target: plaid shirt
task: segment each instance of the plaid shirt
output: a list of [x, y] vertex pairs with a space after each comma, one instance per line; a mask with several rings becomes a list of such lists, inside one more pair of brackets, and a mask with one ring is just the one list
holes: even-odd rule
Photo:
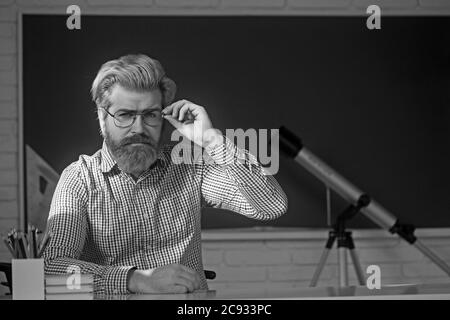
[[166, 145], [160, 149], [155, 164], [140, 176], [137, 181], [121, 170], [111, 156], [104, 142], [101, 149], [91, 156], [82, 155], [63, 171], [52, 199], [47, 228], [54, 233], [43, 255], [46, 273], [65, 273], [77, 267], [83, 273], [92, 273], [94, 277], [94, 291], [101, 294], [127, 294], [127, 275], [131, 268], [148, 269], [176, 263], [195, 269], [201, 277], [201, 289], [207, 289], [201, 254], [201, 207], [206, 206], [228, 209], [254, 219], [263, 220], [275, 219], [287, 211], [287, 197], [273, 176], [264, 174], [264, 170], [253, 155], [236, 147], [227, 137], [223, 143], [205, 151], [209, 162], [202, 157], [195, 158], [190, 164], [175, 164], [171, 159], [172, 145]]

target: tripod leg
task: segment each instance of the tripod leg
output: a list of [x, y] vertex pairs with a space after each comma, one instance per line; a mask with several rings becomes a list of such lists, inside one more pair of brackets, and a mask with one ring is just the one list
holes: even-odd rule
[[347, 287], [348, 285], [348, 281], [347, 260], [347, 248], [345, 247], [339, 247], [338, 250], [338, 257], [339, 277], [339, 283], [340, 287]]
[[327, 242], [322, 254], [319, 262], [312, 279], [310, 285], [310, 287], [314, 287], [316, 286], [321, 273], [325, 265], [330, 251], [336, 238], [333, 232], [330, 232], [329, 235]]
[[347, 245], [349, 249], [350, 256], [351, 256], [354, 267], [358, 280], [359, 283], [362, 287], [364, 284], [364, 280], [365, 280], [359, 260], [355, 251], [355, 247], [351, 232], [346, 232], [345, 236], [346, 236]]
[[365, 285], [364, 281], [364, 277], [360, 263], [356, 253], [354, 250], [355, 249], [350, 249], [350, 255], [352, 259], [355, 270], [358, 280], [358, 281], [361, 286]]
[[314, 287], [316, 286], [321, 273], [323, 269], [329, 254], [330, 250], [331, 249], [326, 248], [324, 249], [319, 262], [312, 279], [310, 285], [310, 287]]

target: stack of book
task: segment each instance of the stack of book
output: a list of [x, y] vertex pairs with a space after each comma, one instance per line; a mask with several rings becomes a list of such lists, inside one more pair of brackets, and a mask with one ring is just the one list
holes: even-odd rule
[[45, 296], [46, 300], [92, 300], [94, 297], [93, 274], [79, 274], [75, 273], [71, 274], [45, 275]]

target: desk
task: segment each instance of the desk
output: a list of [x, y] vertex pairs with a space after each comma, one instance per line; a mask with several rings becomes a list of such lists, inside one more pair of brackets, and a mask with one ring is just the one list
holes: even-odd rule
[[[439, 284], [393, 285], [385, 286], [378, 290], [376, 289], [370, 290], [365, 287], [356, 286], [352, 286], [344, 288], [332, 287], [319, 287], [311, 288], [307, 287], [252, 290], [238, 289], [227, 289], [203, 291], [197, 291], [193, 293], [185, 294], [142, 294], [120, 295], [96, 295], [94, 300], [229, 300], [233, 299], [238, 300], [301, 300], [450, 300], [450, 281], [449, 283]], [[0, 300], [8, 300], [12, 299], [11, 295], [0, 297]]]
[[200, 291], [188, 294], [135, 294], [123, 296], [96, 296], [96, 299], [116, 300], [217, 300], [241, 299], [296, 300], [383, 300], [423, 300], [427, 299], [436, 300], [450, 300], [450, 279], [449, 283], [441, 284], [399, 285], [393, 285], [385, 286], [380, 289], [375, 289], [371, 290], [365, 287], [354, 286], [343, 288], [332, 287], [298, 288], [268, 289], [256, 290], [234, 289], [224, 289], [218, 290]]

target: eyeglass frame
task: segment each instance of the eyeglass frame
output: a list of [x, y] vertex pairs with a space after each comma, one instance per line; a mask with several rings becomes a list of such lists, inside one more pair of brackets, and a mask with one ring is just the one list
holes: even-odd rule
[[[143, 115], [148, 111], [145, 111], [141, 112], [129, 111], [134, 113], [134, 116], [132, 121], [130, 125], [126, 126], [121, 126], [117, 125], [116, 121], [120, 123], [120, 122], [115, 116], [115, 114], [119, 112], [121, 110], [119, 110], [113, 114], [110, 113], [106, 108], [107, 107], [100, 107], [100, 109], [102, 109], [109, 115], [114, 119], [114, 123], [116, 127], [121, 128], [128, 128], [132, 126], [135, 122], [138, 115], [144, 116]], [[153, 126], [157, 126], [157, 124], [153, 125], [151, 125], [142, 120], [145, 125], [155, 127]], [[159, 113], [161, 113], [160, 120], [164, 119], [162, 116], [162, 112]], [[163, 109], [159, 110], [162, 111], [162, 110]]]

